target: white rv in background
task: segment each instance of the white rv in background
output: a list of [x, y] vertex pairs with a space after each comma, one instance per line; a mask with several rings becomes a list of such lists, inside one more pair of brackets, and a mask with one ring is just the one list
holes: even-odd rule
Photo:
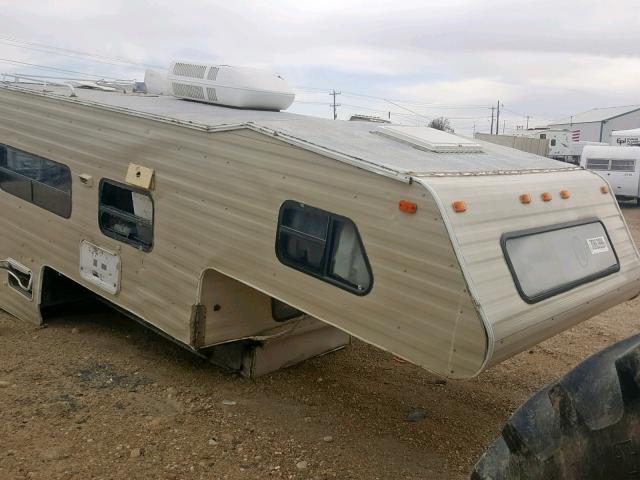
[[617, 146], [586, 146], [583, 150], [580, 165], [583, 168], [595, 171], [608, 181], [612, 191], [619, 200], [636, 200], [640, 205], [640, 147], [632, 147], [624, 148]]
[[620, 130], [611, 132], [610, 141], [610, 145], [615, 146], [623, 146], [627, 147], [636, 146], [636, 147], [640, 146], [640, 128], [634, 128], [636, 129], [624, 130]]
[[568, 130], [560, 129], [535, 128], [524, 130], [519, 130], [514, 133], [515, 136], [522, 136], [532, 138], [536, 138], [544, 140], [548, 140], [549, 149], [548, 150], [548, 157], [559, 160], [566, 161], [565, 158], [570, 155], [570, 143], [571, 145], [570, 133]]
[[571, 141], [570, 146], [569, 152], [569, 156], [564, 161], [577, 165], [580, 164], [581, 158], [583, 152], [585, 147], [590, 146], [608, 146], [610, 145], [604, 142], [582, 141]]
[[540, 127], [517, 131], [514, 135], [540, 139], [548, 141], [548, 157], [557, 160], [577, 165], [579, 164], [584, 147], [589, 145], [600, 146], [608, 146], [608, 143], [601, 142], [579, 141], [574, 141], [571, 135], [571, 131], [566, 129], [553, 129]]

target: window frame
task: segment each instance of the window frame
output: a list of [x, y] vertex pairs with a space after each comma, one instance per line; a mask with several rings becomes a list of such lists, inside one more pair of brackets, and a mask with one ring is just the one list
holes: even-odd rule
[[[285, 200], [280, 207], [276, 231], [275, 252], [278, 259], [282, 264], [359, 296], [365, 296], [372, 290], [374, 283], [374, 277], [365, 247], [357, 226], [354, 221], [347, 217], [340, 215], [294, 200]], [[292, 208], [296, 210], [311, 209], [328, 216], [328, 223], [321, 262], [321, 273], [290, 260], [286, 255], [280, 241], [282, 231], [300, 238], [307, 238], [316, 242], [322, 241], [315, 237], [282, 225], [284, 212]], [[349, 223], [353, 226], [370, 281], [367, 289], [361, 290], [349, 283], [331, 275], [330, 271], [330, 265], [335, 249], [335, 238], [333, 238], [334, 226], [335, 221]]]
[[[636, 172], [636, 159], [631, 159], [611, 158], [609, 165], [609, 171], [614, 172], [624, 172], [628, 173], [632, 172]], [[614, 162], [627, 162], [623, 168], [619, 168], [619, 163], [616, 163], [616, 168], [614, 168]], [[631, 168], [629, 169], [628, 163], [631, 163]]]
[[[587, 158], [585, 164], [585, 169], [587, 169], [595, 171], [610, 171], [611, 169], [611, 159], [604, 158], [600, 157], [593, 157], [591, 158]], [[594, 168], [593, 162], [590, 167], [589, 163], [596, 161], [594, 162], [603, 161], [607, 161], [607, 163], [606, 168]], [[597, 166], [603, 166], [603, 164], [599, 165]]]
[[[155, 245], [155, 202], [150, 190], [117, 181], [106, 177], [100, 179], [98, 194], [98, 226], [102, 234], [108, 237], [147, 253], [152, 251]], [[152, 207], [152, 217], [150, 221], [152, 236], [150, 245], [146, 245], [140, 242], [136, 242], [117, 233], [103, 228], [101, 219], [103, 213], [107, 213], [118, 216], [123, 219], [128, 221], [135, 222], [142, 218], [110, 206], [104, 206], [102, 203], [102, 194], [105, 183], [137, 193], [143, 194], [150, 199]]]
[[[517, 290], [521, 298], [528, 304], [534, 304], [546, 299], [568, 291], [577, 287], [620, 271], [620, 261], [607, 229], [604, 224], [600, 219], [592, 217], [584, 219], [546, 226], [527, 229], [502, 234], [500, 241], [503, 255], [508, 267]], [[615, 265], [612, 266], [607, 269], [595, 273], [541, 292], [532, 296], [526, 294], [523, 289], [507, 250], [507, 241], [511, 239], [524, 237], [548, 232], [560, 230], [593, 223], [599, 223], [604, 231], [616, 261]]]
[[[13, 150], [32, 157], [43, 160], [63, 169], [68, 176], [69, 191], [67, 192], [61, 189], [32, 178], [9, 168], [0, 165], [0, 171], [8, 175], [21, 178], [28, 182], [30, 190], [30, 199], [24, 198], [6, 189], [2, 188], [2, 182], [0, 182], [0, 191], [1, 191], [44, 210], [54, 214], [62, 218], [67, 219], [71, 218], [73, 207], [73, 178], [70, 167], [68, 165], [28, 151], [20, 149], [4, 143], [0, 143], [0, 150], [5, 149], [5, 155], [7, 155], [9, 149]], [[45, 205], [34, 201], [34, 184], [38, 185], [42, 188], [58, 192], [68, 197], [67, 208], [64, 209], [64, 214], [58, 211], [49, 208]]]

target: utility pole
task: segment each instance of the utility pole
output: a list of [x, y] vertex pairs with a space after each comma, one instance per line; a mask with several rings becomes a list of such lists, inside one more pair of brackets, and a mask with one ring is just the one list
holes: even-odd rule
[[493, 134], [494, 128], [494, 115], [495, 107], [492, 106], [491, 109], [491, 123], [490, 134]]
[[526, 117], [526, 128], [528, 131], [529, 127], [529, 121], [530, 117], [528, 114]]
[[505, 134], [506, 124], [506, 120], [504, 120], [503, 123], [503, 129], [502, 133], [503, 135]]
[[336, 92], [334, 89], [330, 94], [333, 98], [332, 106], [333, 110], [333, 119], [336, 120], [337, 118], [337, 107], [341, 105], [336, 103], [336, 96], [341, 94], [341, 92]]
[[499, 133], [499, 126], [500, 108], [500, 102], [499, 99], [497, 103], [496, 120], [496, 135], [500, 134]]

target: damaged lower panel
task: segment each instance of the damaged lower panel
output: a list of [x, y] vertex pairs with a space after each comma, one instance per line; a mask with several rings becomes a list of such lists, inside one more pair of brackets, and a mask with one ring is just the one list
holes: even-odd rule
[[292, 322], [290, 327], [282, 332], [268, 336], [255, 337], [213, 346], [202, 351], [212, 363], [232, 371], [237, 372], [248, 378], [255, 378], [282, 368], [288, 367], [308, 359], [329, 353], [347, 346], [350, 342], [350, 335], [338, 329], [313, 318], [306, 317], [300, 320]]

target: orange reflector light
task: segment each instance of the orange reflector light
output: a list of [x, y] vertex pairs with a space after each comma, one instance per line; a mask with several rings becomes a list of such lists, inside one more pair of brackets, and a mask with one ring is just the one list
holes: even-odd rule
[[452, 201], [452, 206], [455, 212], [461, 213], [466, 211], [467, 205], [466, 207], [466, 202], [462, 201]]
[[409, 201], [405, 200], [400, 200], [398, 206], [401, 211], [407, 213], [412, 213], [410, 214], [416, 213], [417, 209], [417, 204], [414, 202]]
[[601, 185], [600, 190], [602, 194], [606, 194], [609, 193], [609, 189], [608, 186], [604, 185], [606, 186], [602, 186]]
[[524, 204], [528, 204], [531, 203], [531, 197], [528, 193], [524, 193], [519, 196], [520, 202]]
[[560, 197], [563, 199], [567, 199], [571, 196], [570, 195], [568, 190], [561, 190], [560, 193]]
[[541, 195], [542, 200], [546, 202], [549, 201], [551, 201], [552, 197], [552, 195], [548, 192], [543, 192]]

